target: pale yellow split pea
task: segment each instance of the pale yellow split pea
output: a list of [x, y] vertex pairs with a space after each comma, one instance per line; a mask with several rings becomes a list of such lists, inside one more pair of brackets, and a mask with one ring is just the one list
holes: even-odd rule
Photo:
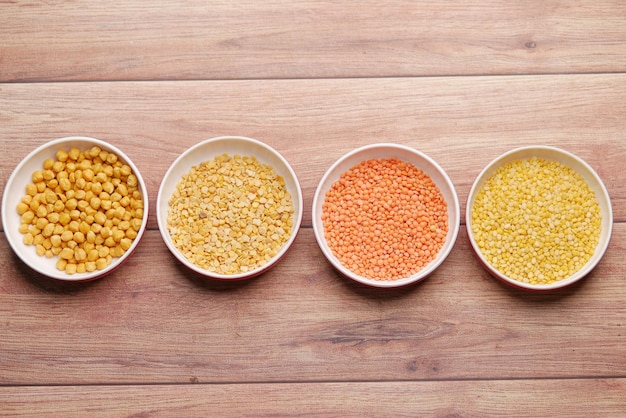
[[201, 268], [220, 274], [228, 275], [248, 272], [264, 265], [272, 259], [289, 239], [293, 226], [294, 208], [291, 196], [286, 187], [284, 179], [269, 165], [260, 163], [254, 156], [245, 156], [224, 154], [193, 167], [179, 182], [169, 201], [167, 225], [174, 246], [192, 263]]

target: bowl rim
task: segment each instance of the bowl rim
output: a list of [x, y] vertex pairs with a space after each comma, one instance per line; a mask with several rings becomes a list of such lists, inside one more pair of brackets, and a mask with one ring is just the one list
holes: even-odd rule
[[[452, 181], [446, 171], [432, 158], [423, 152], [406, 145], [388, 142], [381, 142], [366, 145], [356, 148], [346, 153], [336, 160], [325, 172], [318, 184], [313, 197], [312, 210], [312, 220], [314, 235], [320, 249], [331, 265], [345, 277], [361, 284], [376, 288], [398, 288], [414, 284], [422, 281], [431, 275], [447, 258], [455, 245], [460, 227], [460, 206], [457, 192]], [[446, 199], [448, 210], [448, 231], [446, 241], [435, 258], [420, 270], [411, 276], [394, 280], [379, 280], [367, 278], [350, 271], [340, 262], [327, 245], [323, 232], [323, 223], [321, 219], [321, 205], [325, 198], [326, 191], [337, 179], [328, 184], [331, 178], [338, 178], [345, 170], [338, 172], [339, 167], [348, 161], [372, 150], [383, 150], [398, 154], [394, 157], [409, 162], [421, 170], [434, 172], [441, 178], [436, 181], [430, 173], [429, 175], [443, 194], [442, 185], [446, 187], [452, 200]], [[418, 165], [401, 156], [406, 153], [424, 161], [424, 165]], [[379, 157], [364, 157], [360, 161], [373, 158], [394, 158], [390, 155]], [[351, 164], [351, 166], [358, 165], [358, 161]], [[454, 223], [450, 221], [456, 219]]]
[[[467, 234], [471, 247], [480, 264], [495, 278], [513, 287], [530, 291], [543, 292], [565, 288], [577, 282], [587, 276], [599, 263], [607, 249], [611, 239], [613, 226], [613, 217], [612, 206], [609, 193], [601, 178], [597, 173], [585, 160], [571, 152], [558, 147], [546, 145], [530, 145], [514, 148], [503, 153], [488, 163], [480, 172], [474, 181], [468, 195], [465, 214]], [[600, 207], [606, 209], [603, 213], [601, 236], [596, 250], [588, 262], [579, 270], [569, 277], [558, 281], [546, 284], [530, 284], [513, 279], [503, 274], [493, 267], [482, 254], [475, 240], [472, 230], [472, 222], [471, 217], [473, 204], [478, 193], [488, 178], [504, 164], [512, 161], [536, 157], [552, 161], [557, 161], [573, 169], [584, 178], [588, 185], [596, 194]], [[594, 184], [590, 184], [585, 174], [593, 180]], [[580, 168], [586, 172], [581, 174]], [[602, 200], [606, 202], [606, 206], [602, 204]], [[562, 157], [557, 160], [554, 156]]]
[[[171, 253], [183, 266], [206, 278], [222, 281], [237, 281], [249, 279], [260, 275], [273, 267], [282, 259], [292, 246], [299, 232], [303, 216], [303, 195], [300, 183], [295, 171], [284, 156], [271, 146], [257, 139], [238, 135], [223, 135], [202, 140], [188, 148], [178, 155], [168, 168], [161, 181], [156, 201], [157, 221], [162, 239]], [[204, 269], [187, 260], [172, 243], [167, 225], [167, 211], [169, 196], [165, 196], [167, 182], [172, 182], [173, 173], [182, 162], [190, 155], [206, 147], [226, 141], [233, 141], [255, 146], [261, 148], [279, 161], [284, 166], [280, 169], [273, 164], [269, 164], [282, 176], [287, 174], [291, 177], [295, 187], [296, 195], [292, 195], [294, 206], [297, 205], [297, 209], [294, 213], [294, 221], [290, 236], [278, 253], [265, 264], [247, 272], [232, 274], [222, 274]], [[214, 154], [209, 153], [204, 160], [208, 160], [222, 153], [221, 151]], [[230, 155], [238, 154], [245, 155], [239, 152], [229, 152]], [[185, 173], [191, 169], [191, 165], [186, 168]], [[260, 163], [263, 159], [257, 157]], [[176, 185], [180, 179], [176, 179]]]
[[[13, 170], [5, 185], [2, 202], [2, 222], [6, 237], [12, 250], [24, 264], [34, 271], [52, 279], [69, 282], [84, 282], [99, 279], [111, 273], [120, 267], [134, 253], [146, 230], [149, 212], [149, 197], [147, 187], [139, 169], [128, 155], [116, 146], [103, 140], [87, 136], [76, 135], [58, 138], [48, 141], [38, 146], [23, 157]], [[140, 228], [129, 249], [120, 257], [115, 258], [105, 269], [69, 275], [53, 266], [51, 269], [43, 268], [36, 264], [31, 263], [29, 258], [24, 254], [24, 250], [29, 251], [30, 246], [24, 246], [21, 240], [17, 240], [11, 232], [10, 218], [16, 218], [9, 214], [10, 206], [9, 195], [6, 191], [13, 187], [17, 177], [29, 162], [41, 153], [53, 148], [60, 149], [63, 145], [73, 142], [84, 142], [92, 146], [98, 146], [103, 149], [114, 153], [130, 167], [133, 173], [137, 177], [144, 203], [144, 212]]]

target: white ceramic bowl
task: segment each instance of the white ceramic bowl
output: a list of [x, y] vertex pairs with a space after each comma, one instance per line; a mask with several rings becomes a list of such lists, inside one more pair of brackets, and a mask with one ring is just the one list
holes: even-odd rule
[[[89, 281], [105, 276], [121, 266], [131, 255], [139, 243], [146, 228], [148, 215], [148, 196], [145, 183], [138, 169], [128, 156], [116, 147], [101, 140], [87, 137], [76, 136], [62, 138], [50, 141], [40, 146], [23, 159], [14, 170], [6, 184], [2, 201], [3, 227], [7, 238], [13, 250], [24, 263], [34, 270], [53, 279], [69, 281]], [[83, 151], [96, 145], [106, 151], [113, 152], [130, 167], [138, 179], [144, 202], [144, 212], [141, 227], [131, 246], [121, 257], [115, 258], [105, 269], [82, 273], [68, 274], [55, 268], [58, 257], [47, 258], [36, 254], [35, 246], [23, 244], [23, 235], [17, 230], [22, 220], [16, 210], [16, 206], [25, 194], [25, 187], [31, 180], [34, 171], [42, 169], [43, 162], [48, 158], [54, 158], [58, 150], [70, 151], [71, 146]]]
[[[274, 266], [285, 254], [294, 242], [300, 227], [303, 213], [301, 188], [295, 172], [284, 157], [271, 147], [255, 139], [238, 136], [222, 136], [203, 141], [188, 149], [179, 156], [168, 169], [161, 183], [157, 198], [157, 220], [162, 237], [166, 245], [174, 256], [186, 267], [208, 278], [231, 281], [246, 279], [259, 275]], [[167, 224], [169, 201], [183, 175], [189, 172], [192, 167], [226, 153], [230, 155], [253, 156], [261, 163], [269, 165], [275, 169], [278, 174], [284, 178], [285, 185], [292, 198], [294, 209], [293, 225], [289, 238], [276, 255], [271, 258], [266, 264], [244, 273], [228, 274], [222, 274], [202, 268], [191, 262], [185, 257], [173, 243]]]
[[[612, 209], [609, 195], [607, 189], [598, 175], [585, 161], [571, 153], [558, 148], [546, 146], [529, 146], [514, 149], [503, 154], [494, 160], [483, 169], [474, 182], [469, 194], [466, 209], [466, 222], [469, 240], [474, 251], [482, 265], [496, 278], [514, 287], [534, 291], [547, 291], [566, 287], [578, 281], [587, 275], [597, 264], [604, 254], [608, 246], [612, 232], [613, 220]], [[505, 164], [518, 160], [531, 158], [536, 157], [561, 163], [573, 169], [581, 175], [589, 186], [591, 190], [595, 192], [600, 208], [602, 220], [599, 241], [594, 253], [583, 268], [567, 278], [547, 284], [532, 284], [516, 280], [508, 277], [493, 267], [487, 260], [477, 245], [472, 229], [472, 210], [477, 195], [489, 177]]]
[[[341, 274], [355, 281], [372, 287], [387, 288], [404, 286], [421, 281], [430, 275], [447, 257], [454, 246], [458, 233], [460, 222], [460, 211], [458, 198], [454, 187], [450, 179], [443, 169], [432, 159], [426, 155], [412, 148], [398, 144], [380, 143], [366, 146], [356, 149], [346, 154], [334, 163], [323, 176], [315, 192], [312, 209], [312, 220], [315, 237], [320, 248], [327, 259]], [[364, 277], [346, 268], [333, 253], [326, 241], [322, 219], [322, 207], [327, 192], [342, 174], [354, 166], [366, 160], [385, 158], [396, 158], [409, 163], [420, 169], [432, 179], [439, 189], [446, 201], [448, 214], [448, 232], [444, 243], [435, 258], [419, 271], [411, 276], [392, 280], [378, 280]]]

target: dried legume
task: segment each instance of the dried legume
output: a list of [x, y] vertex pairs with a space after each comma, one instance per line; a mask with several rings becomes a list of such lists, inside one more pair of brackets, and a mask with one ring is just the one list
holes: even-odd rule
[[246, 156], [222, 154], [213, 159], [192, 167], [181, 179], [169, 201], [167, 224], [174, 246], [192, 263], [211, 272], [228, 275], [248, 272], [264, 265], [277, 254], [290, 237], [293, 224], [294, 208], [291, 196], [282, 177], [269, 165], [260, 163], [254, 156]]
[[346, 268], [364, 277], [379, 280], [395, 280], [413, 275], [434, 259], [445, 241], [448, 229], [448, 218], [446, 201], [438, 188], [429, 176], [413, 165], [395, 158], [365, 160], [342, 174], [326, 193], [321, 215], [326, 239], [332, 252]]
[[[73, 146], [69, 151], [58, 150], [54, 158], [49, 158], [44, 161], [41, 169], [32, 173], [32, 182], [26, 185], [25, 194], [15, 208], [21, 217], [20, 232], [26, 245], [35, 245], [37, 254], [46, 257], [59, 257], [55, 267], [69, 274], [97, 271], [106, 268], [115, 257], [121, 257], [130, 247], [140, 230], [144, 213], [144, 204], [137, 178], [129, 166], [119, 159], [115, 153], [106, 151], [96, 145], [83, 151]], [[119, 199], [113, 198], [117, 194]]]
[[510, 162], [499, 169], [486, 181], [477, 195], [471, 211], [472, 233], [481, 252], [493, 267], [514, 280], [534, 284], [545, 284], [564, 279], [581, 269], [592, 256], [599, 241], [601, 225], [601, 212], [596, 196], [579, 173], [562, 163], [535, 157]]

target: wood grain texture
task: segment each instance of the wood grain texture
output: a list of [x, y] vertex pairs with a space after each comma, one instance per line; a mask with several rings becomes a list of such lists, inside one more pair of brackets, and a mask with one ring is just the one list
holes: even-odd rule
[[0, 261], [4, 273], [0, 282], [1, 384], [12, 385], [147, 383], [224, 382], [460, 380], [498, 378], [503, 379], [621, 377], [626, 376], [626, 288], [622, 285], [626, 265], [623, 257], [626, 228], [618, 223], [612, 245], [599, 266], [579, 284], [554, 294], [531, 294], [504, 286], [487, 274], [472, 256], [464, 229], [448, 259], [430, 278], [412, 287], [387, 291], [367, 288], [339, 276], [324, 259], [309, 227], [302, 230], [289, 254], [271, 272], [249, 282], [230, 284], [212, 282], [189, 273], [169, 254], [157, 231], [149, 231], [134, 256], [119, 270], [102, 280], [83, 284], [55, 282], [29, 272], [5, 245], [1, 248]]
[[183, 410], [185, 416], [239, 416], [243, 417], [308, 416], [376, 417], [381, 416], [483, 417], [510, 416], [552, 417], [556, 416], [579, 417], [597, 416], [608, 417], [620, 417], [619, 411], [626, 411], [626, 382], [622, 379], [592, 379], [588, 380], [531, 380], [459, 382], [401, 382], [301, 383], [218, 385], [105, 386], [101, 387], [81, 386], [0, 388], [0, 401], [4, 406], [0, 416], [20, 417], [25, 416], [70, 417], [87, 415], [94, 417], [141, 416], [160, 417], [179, 416]]
[[[0, 161], [0, 181], [4, 182], [21, 159], [39, 145], [49, 140], [70, 135], [87, 135], [108, 141], [122, 149], [138, 166], [147, 182], [151, 208], [153, 208], [161, 179], [169, 166], [180, 153], [201, 140], [220, 135], [244, 135], [262, 140], [282, 153], [292, 165], [301, 182], [305, 201], [304, 225], [311, 226], [310, 209], [315, 188], [328, 167], [345, 153], [356, 147], [377, 142], [395, 142], [411, 146], [428, 154], [447, 171], [456, 187], [463, 210], [472, 183], [484, 166], [502, 153], [519, 146], [543, 144], [561, 147], [584, 158], [601, 176], [612, 198], [615, 219], [626, 221], [626, 131], [623, 124], [626, 116], [626, 75], [594, 75], [529, 76], [296, 80], [91, 83], [0, 84], [0, 150], [7, 156]], [[149, 227], [157, 228], [153, 217]]]
[[[92, 136], [115, 144], [134, 160], [147, 182], [150, 213], [147, 233], [128, 263], [108, 277], [89, 283], [58, 283], [32, 272], [15, 256], [0, 230], [0, 416], [523, 416], [623, 416], [626, 406], [626, 260], [626, 31], [624, 2], [609, 0], [505, 2], [501, 0], [446, 2], [396, 0], [353, 4], [313, 0], [216, 2], [94, 1], [0, 1], [0, 194], [18, 161], [45, 141], [72, 135]], [[484, 166], [504, 152], [521, 145], [553, 145], [583, 157], [599, 174], [611, 195], [615, 223], [608, 251], [596, 269], [580, 283], [560, 291], [540, 295], [510, 288], [487, 274], [471, 252], [462, 215], [459, 238], [447, 261], [427, 280], [403, 289], [371, 289], [341, 277], [322, 256], [310, 225], [313, 194], [326, 169], [347, 151], [376, 142], [394, 142], [414, 147], [435, 159], [451, 176], [463, 210], [472, 183]], [[155, 215], [157, 190], [168, 167], [181, 152], [202, 140], [221, 135], [242, 135], [259, 139], [281, 152], [297, 172], [304, 194], [304, 220], [293, 248], [275, 268], [255, 279], [237, 284], [208, 281], [183, 268], [169, 253], [160, 236]]]
[[0, 81], [152, 80], [364, 77], [397, 76], [622, 72], [626, 67], [626, 26], [622, 23], [626, 11], [624, 3], [618, 0], [584, 0], [573, 5], [568, 2], [535, 0], [513, 3], [503, 0], [444, 2], [396, 0], [383, 2], [367, 1], [358, 4], [322, 1], [273, 1], [205, 2], [197, 0], [181, 2], [103, 1], [0, 2]]

